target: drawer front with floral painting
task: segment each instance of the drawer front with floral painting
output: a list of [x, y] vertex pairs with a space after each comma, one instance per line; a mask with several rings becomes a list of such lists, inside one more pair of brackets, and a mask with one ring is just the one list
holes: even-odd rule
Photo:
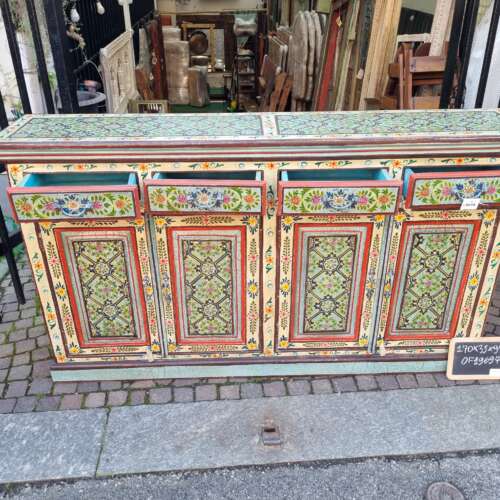
[[476, 305], [496, 235], [496, 222], [498, 215], [497, 210], [473, 210], [469, 211], [443, 211], [402, 212], [396, 215], [388, 251], [389, 258], [385, 275], [384, 290], [379, 327], [379, 345], [385, 352], [423, 353], [446, 352], [450, 338], [470, 335]]
[[161, 291], [162, 317], [167, 356], [215, 357], [242, 356], [256, 356], [262, 350], [261, 329], [261, 235], [263, 200], [263, 182], [245, 179], [232, 181], [209, 178], [191, 180], [163, 179], [146, 181], [147, 210], [151, 216], [158, 263], [158, 279]]
[[46, 220], [70, 220], [81, 219], [90, 220], [113, 219], [133, 219], [140, 216], [139, 191], [137, 184], [137, 175], [133, 173], [52, 173], [48, 174], [40, 173], [27, 174], [19, 185], [7, 189], [18, 221], [23, 222]]
[[446, 169], [438, 169], [423, 171], [416, 169], [405, 169], [405, 185], [406, 207], [415, 210], [446, 209], [460, 209], [464, 200], [477, 200], [476, 207], [481, 209], [488, 208], [500, 207], [500, 170], [487, 168], [483, 170], [457, 171]]

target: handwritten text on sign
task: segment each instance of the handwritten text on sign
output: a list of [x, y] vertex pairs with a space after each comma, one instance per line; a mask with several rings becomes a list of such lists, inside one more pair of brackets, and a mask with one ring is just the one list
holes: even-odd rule
[[473, 338], [469, 339], [453, 339], [450, 345], [447, 374], [448, 378], [457, 379], [486, 378], [499, 378], [500, 368], [500, 338]]

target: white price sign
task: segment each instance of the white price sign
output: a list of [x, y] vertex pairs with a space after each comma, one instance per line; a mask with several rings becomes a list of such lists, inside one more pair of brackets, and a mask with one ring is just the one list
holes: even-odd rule
[[478, 208], [481, 202], [481, 198], [464, 198], [461, 205], [460, 210], [474, 210]]

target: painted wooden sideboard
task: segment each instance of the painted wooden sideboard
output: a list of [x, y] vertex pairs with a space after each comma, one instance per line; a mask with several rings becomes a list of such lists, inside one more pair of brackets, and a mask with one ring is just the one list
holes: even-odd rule
[[8, 163], [11, 202], [22, 229], [56, 361], [52, 373], [57, 380], [169, 377], [353, 373], [442, 370], [451, 337], [480, 336], [496, 278], [500, 253], [499, 219], [500, 191], [500, 114], [498, 110], [450, 111], [181, 115], [62, 115], [24, 117], [0, 134], [0, 161]]

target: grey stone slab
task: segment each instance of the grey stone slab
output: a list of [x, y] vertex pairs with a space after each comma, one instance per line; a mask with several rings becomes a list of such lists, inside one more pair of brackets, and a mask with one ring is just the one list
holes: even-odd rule
[[[472, 386], [437, 389], [410, 389], [403, 391], [373, 392], [301, 396], [290, 398], [263, 398], [248, 400], [204, 402], [187, 405], [171, 405], [116, 408], [111, 410], [98, 475], [105, 475], [291, 462], [351, 459], [382, 456], [412, 455], [500, 448], [500, 385]], [[272, 419], [280, 428], [285, 444], [280, 447], [264, 447], [260, 441], [260, 427], [266, 419]], [[159, 433], [157, 429], [169, 429], [168, 433]]]
[[106, 416], [105, 410], [89, 410], [85, 411], [67, 411], [5, 415], [0, 419], [0, 483], [63, 479], [70, 478], [92, 477], [95, 472], [105, 426]]

